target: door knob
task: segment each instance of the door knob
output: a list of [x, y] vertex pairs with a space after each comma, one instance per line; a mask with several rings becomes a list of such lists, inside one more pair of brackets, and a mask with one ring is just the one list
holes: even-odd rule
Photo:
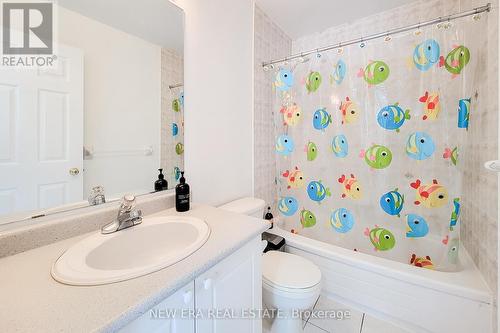
[[77, 176], [80, 172], [81, 171], [77, 168], [72, 168], [69, 170], [69, 174], [73, 176]]
[[186, 291], [183, 295], [183, 300], [185, 304], [188, 304], [192, 299], [192, 292], [193, 291], [190, 290]]
[[208, 278], [209, 279], [205, 279], [203, 283], [203, 286], [205, 290], [207, 290], [211, 288], [212, 284], [212, 279]]

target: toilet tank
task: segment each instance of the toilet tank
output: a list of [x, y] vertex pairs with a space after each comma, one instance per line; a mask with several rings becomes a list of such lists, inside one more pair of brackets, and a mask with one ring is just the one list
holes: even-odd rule
[[245, 197], [225, 204], [217, 207], [228, 211], [263, 219], [264, 213], [265, 201], [261, 199], [250, 197]]

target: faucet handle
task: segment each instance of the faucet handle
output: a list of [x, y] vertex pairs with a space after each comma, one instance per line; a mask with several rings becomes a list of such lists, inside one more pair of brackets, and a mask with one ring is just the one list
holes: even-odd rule
[[120, 210], [129, 211], [135, 206], [136, 202], [136, 198], [134, 195], [130, 194], [126, 194], [122, 199]]
[[93, 187], [89, 195], [88, 200], [89, 204], [92, 205], [98, 205], [103, 204], [106, 202], [105, 195], [104, 187], [100, 185], [98, 185]]

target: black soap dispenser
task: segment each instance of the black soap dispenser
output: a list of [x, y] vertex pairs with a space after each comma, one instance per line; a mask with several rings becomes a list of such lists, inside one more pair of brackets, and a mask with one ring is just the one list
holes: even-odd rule
[[158, 180], [155, 181], [154, 186], [154, 190], [156, 191], [160, 191], [167, 190], [168, 188], [168, 183], [164, 178], [163, 172], [162, 174], [163, 169], [160, 168], [159, 171]]
[[265, 220], [269, 221], [270, 225], [271, 223], [270, 229], [274, 228], [273, 227], [273, 222], [274, 224], [273, 218], [274, 218], [272, 213], [271, 212], [271, 207], [268, 207], [267, 210], [267, 212], [264, 217]]
[[181, 172], [181, 176], [179, 184], [177, 185], [175, 190], [176, 194], [176, 210], [179, 212], [184, 212], [189, 210], [190, 208], [190, 188], [186, 181], [184, 177], [184, 172]]

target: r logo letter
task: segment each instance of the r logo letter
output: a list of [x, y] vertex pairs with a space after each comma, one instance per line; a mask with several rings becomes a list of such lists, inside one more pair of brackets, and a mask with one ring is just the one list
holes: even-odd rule
[[20, 3], [15, 3], [3, 2], [3, 54], [53, 54], [53, 4], [48, 2]]

